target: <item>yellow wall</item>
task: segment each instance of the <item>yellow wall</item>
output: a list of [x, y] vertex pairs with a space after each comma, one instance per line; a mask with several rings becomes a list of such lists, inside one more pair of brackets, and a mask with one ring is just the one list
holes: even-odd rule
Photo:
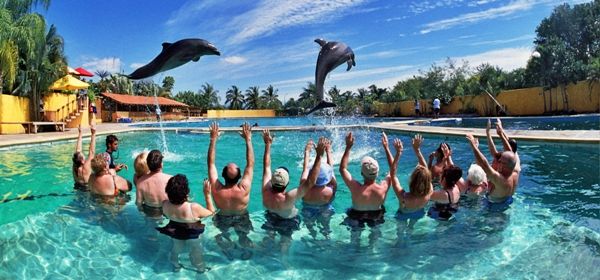
[[[75, 94], [51, 93], [44, 96], [45, 110], [47, 112], [55, 112], [55, 117], [48, 120], [49, 121], [65, 121], [65, 118], [71, 113], [75, 112], [78, 108], [77, 95]], [[75, 128], [80, 124], [84, 127], [88, 127], [89, 119], [89, 115], [88, 111], [89, 105], [87, 101], [83, 105], [83, 110], [77, 118], [70, 122], [66, 124], [66, 127], [71, 128]]]
[[[25, 97], [16, 97], [18, 96], [0, 94], [0, 122], [23, 122], [30, 121], [30, 116], [29, 99]], [[0, 134], [14, 134], [25, 133], [25, 130], [22, 125], [0, 125]]]
[[[541, 87], [502, 91], [496, 98], [500, 103], [505, 106], [509, 115], [542, 115], [546, 113], [569, 111], [570, 112], [581, 113], [600, 112], [600, 83], [595, 83], [592, 88], [588, 82], [584, 81], [576, 84], [571, 84], [566, 87], [566, 104], [560, 87], [551, 89], [543, 93]], [[466, 96], [456, 97], [447, 105], [442, 104], [441, 110], [441, 114], [458, 114], [463, 113], [470, 108], [475, 109], [478, 115], [495, 115], [495, 103], [486, 95], [478, 95], [476, 96]], [[380, 116], [414, 116], [414, 101], [402, 101], [404, 102], [386, 103], [375, 102], [375, 108]], [[428, 114], [432, 113], [431, 100], [420, 100], [422, 113]]]
[[207, 110], [207, 118], [237, 118], [244, 117], [248, 118], [253, 117], [276, 117], [275, 110], [266, 110]]

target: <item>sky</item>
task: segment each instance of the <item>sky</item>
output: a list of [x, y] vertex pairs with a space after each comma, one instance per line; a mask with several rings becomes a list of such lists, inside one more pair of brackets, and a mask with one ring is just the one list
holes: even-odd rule
[[280, 99], [297, 98], [307, 84], [315, 81], [314, 74], [320, 46], [313, 40], [317, 38], [347, 43], [355, 53], [356, 66], [347, 72], [344, 64], [331, 72], [325, 82], [325, 90], [335, 86], [343, 91], [353, 90], [375, 84], [379, 87], [393, 87], [396, 83], [428, 70], [434, 64], [444, 64], [448, 57], [459, 63], [466, 60], [472, 68], [486, 62], [508, 71], [525, 66], [532, 53], [536, 28], [542, 20], [550, 15], [554, 7], [562, 3], [576, 4], [589, 1], [521, 0], [502, 1], [495, 0], [390, 1], [376, 0], [244, 0], [233, 1], [211, 0], [126, 0], [81, 1], [77, 0], [54, 0], [48, 10], [36, 10], [46, 18], [48, 24], [54, 24], [65, 41], [65, 52], [70, 67], [83, 67], [92, 72], [99, 70], [128, 74], [154, 59], [161, 51], [163, 42], [173, 42], [187, 38], [200, 38], [209, 41], [219, 49], [221, 56], [204, 56], [197, 62], [190, 62], [180, 67], [156, 75], [151, 79], [160, 85], [167, 75], [175, 78], [174, 93], [186, 90], [197, 92], [203, 84], [210, 83], [218, 90], [223, 104], [226, 90], [234, 84], [243, 90], [251, 86], [258, 86], [263, 90], [270, 84], [277, 88]]

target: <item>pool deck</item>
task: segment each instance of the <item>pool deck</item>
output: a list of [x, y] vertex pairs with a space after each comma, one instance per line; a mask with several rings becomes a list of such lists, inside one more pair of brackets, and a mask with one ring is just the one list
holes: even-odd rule
[[[581, 143], [600, 144], [600, 130], [507, 130], [506, 131], [509, 137], [520, 140], [571, 143]], [[485, 129], [477, 128], [464, 128], [410, 125], [408, 124], [416, 121], [414, 119], [409, 121], [401, 121], [372, 123], [364, 125], [344, 125], [328, 126], [328, 128], [353, 128], [364, 127], [383, 130], [436, 135], [451, 135], [459, 137], [469, 133], [479, 137], [485, 137]], [[34, 134], [18, 134], [0, 135], [0, 147], [6, 147], [67, 140], [77, 138], [77, 129], [67, 129], [63, 132], [46, 132]], [[128, 124], [112, 123], [102, 123], [97, 125], [97, 135], [116, 134], [137, 131], [154, 131], [161, 129], [157, 127], [135, 127]], [[254, 128], [254, 130], [261, 130], [267, 128], [273, 131], [318, 131], [327, 129], [323, 126], [278, 126], [274, 127], [264, 127]], [[163, 130], [170, 131], [188, 131], [192, 133], [209, 133], [208, 128], [174, 127], [167, 127]], [[241, 128], [221, 128], [222, 131], [237, 131]], [[84, 138], [90, 135], [89, 128], [85, 128], [83, 134]], [[415, 122], [429, 121], [427, 119], [420, 119]]]

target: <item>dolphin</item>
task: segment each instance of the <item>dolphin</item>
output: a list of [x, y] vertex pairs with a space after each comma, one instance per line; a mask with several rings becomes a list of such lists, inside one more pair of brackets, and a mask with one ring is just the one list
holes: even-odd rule
[[318, 43], [321, 47], [318, 57], [315, 74], [315, 79], [316, 91], [319, 101], [319, 103], [312, 109], [308, 113], [308, 114], [321, 109], [329, 107], [335, 107], [335, 104], [324, 100], [324, 89], [323, 91], [324, 84], [327, 74], [343, 63], [347, 63], [347, 71], [349, 71], [352, 67], [356, 65], [355, 60], [355, 56], [351, 48], [342, 42], [327, 42], [322, 39], [315, 39], [314, 42]]
[[136, 80], [150, 77], [158, 73], [178, 67], [190, 61], [197, 62], [202, 55], [216, 55], [220, 56], [220, 53], [214, 45], [207, 41], [202, 39], [184, 39], [173, 43], [168, 43], [166, 42], [162, 44], [163, 49], [160, 54], [149, 63], [137, 69], [132, 73], [128, 75], [123, 75], [131, 79]]

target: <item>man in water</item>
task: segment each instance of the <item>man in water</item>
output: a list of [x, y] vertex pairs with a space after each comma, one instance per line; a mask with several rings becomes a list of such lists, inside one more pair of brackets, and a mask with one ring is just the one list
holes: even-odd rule
[[118, 150], [119, 140], [115, 135], [111, 134], [106, 137], [106, 152], [109, 156], [109, 169], [113, 169], [117, 172], [121, 171], [123, 168], [127, 169], [127, 166], [123, 163], [115, 165], [114, 163], [114, 159], [113, 152], [114, 152]]
[[366, 224], [371, 228], [371, 233], [369, 236], [369, 243], [371, 247], [381, 234], [381, 231], [376, 227], [384, 222], [384, 217], [385, 209], [383, 205], [385, 198], [391, 184], [391, 178], [388, 174], [380, 184], [376, 182], [379, 169], [377, 161], [366, 155], [361, 161], [361, 173], [363, 180], [362, 184], [353, 178], [351, 174], [347, 169], [350, 155], [350, 151], [354, 143], [354, 138], [350, 131], [345, 138], [346, 146], [341, 162], [339, 170], [342, 177], [351, 192], [352, 202], [352, 208], [348, 209], [346, 219], [341, 223], [348, 226], [351, 231], [351, 241], [353, 244], [360, 245], [360, 235]]
[[136, 204], [139, 210], [146, 214], [148, 217], [155, 218], [161, 218], [162, 214], [162, 205], [163, 201], [168, 200], [168, 197], [165, 190], [167, 183], [172, 176], [167, 174], [163, 173], [163, 156], [159, 150], [152, 150], [147, 157], [147, 163], [150, 173], [144, 175], [137, 180], [136, 197]]
[[488, 193], [485, 198], [485, 202], [490, 210], [504, 211], [512, 202], [512, 195], [514, 195], [517, 185], [519, 173], [515, 169], [516, 163], [516, 158], [514, 153], [510, 151], [506, 151], [501, 153], [496, 169], [492, 168], [485, 157], [478, 148], [478, 139], [467, 133], [466, 137], [474, 153], [477, 164], [481, 166], [485, 172], [490, 183]]
[[244, 123], [242, 127], [241, 137], [245, 140], [246, 146], [246, 166], [242, 175], [240, 168], [234, 163], [228, 163], [222, 170], [221, 174], [225, 180], [224, 184], [219, 181], [217, 170], [215, 163], [216, 157], [216, 143], [219, 133], [219, 125], [215, 122], [210, 125], [210, 141], [207, 160], [208, 164], [208, 175], [211, 187], [211, 194], [219, 211], [213, 218], [214, 225], [222, 232], [216, 236], [216, 241], [228, 258], [232, 259], [230, 250], [234, 245], [230, 238], [229, 229], [233, 227], [238, 237], [238, 242], [243, 248], [242, 259], [248, 259], [252, 256], [249, 248], [253, 247], [252, 241], [247, 236], [253, 228], [247, 210], [252, 182], [255, 161], [251, 138], [252, 134], [250, 124]]
[[265, 215], [266, 221], [262, 228], [266, 230], [268, 234], [264, 241], [274, 242], [276, 232], [280, 234], [280, 248], [283, 253], [287, 252], [290, 244], [293, 231], [299, 230], [300, 220], [295, 203], [297, 199], [301, 198], [315, 185], [320, 169], [321, 163], [321, 159], [328, 141], [326, 138], [320, 138], [316, 150], [316, 158], [307, 180], [303, 181], [298, 188], [285, 192], [289, 182], [289, 174], [287, 168], [283, 167], [278, 167], [271, 175], [271, 157], [270, 155], [273, 138], [268, 130], [263, 130], [263, 139], [265, 144], [263, 176], [262, 185], [263, 205], [267, 210]]

